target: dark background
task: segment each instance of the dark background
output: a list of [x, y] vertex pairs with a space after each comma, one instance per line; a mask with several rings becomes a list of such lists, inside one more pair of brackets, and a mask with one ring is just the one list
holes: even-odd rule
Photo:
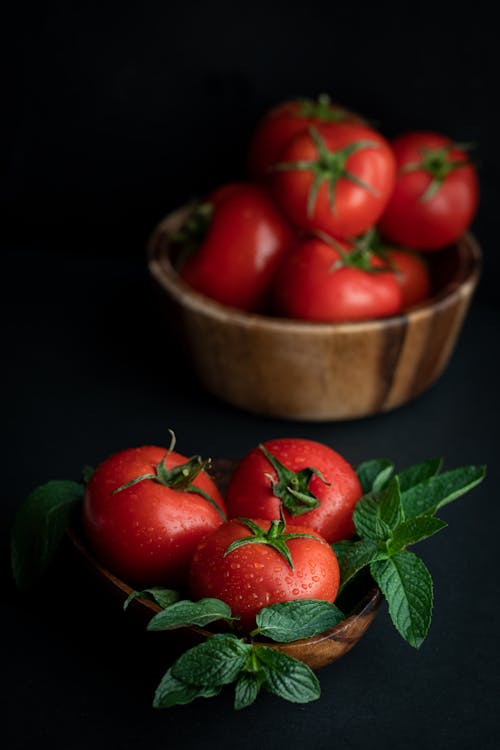
[[[189, 2], [131, 4], [55, 2], [17, 3], [4, 30], [7, 74], [3, 89], [2, 200], [4, 398], [2, 540], [7, 748], [27, 748], [45, 742], [49, 748], [147, 747], [348, 748], [374, 747], [443, 748], [498, 747], [498, 576], [494, 566], [500, 516], [495, 490], [498, 482], [498, 253], [496, 247], [499, 161], [497, 143], [499, 125], [497, 29], [484, 2], [476, 2], [465, 10], [454, 4], [231, 2]], [[419, 547], [435, 579], [436, 603], [431, 633], [418, 653], [396, 635], [384, 608], [359, 645], [339, 663], [321, 672], [322, 699], [307, 706], [292, 706], [266, 695], [240, 715], [232, 713], [230, 689], [218, 698], [159, 713], [149, 707], [155, 687], [168, 664], [169, 654], [110, 603], [63, 553], [41, 588], [24, 598], [15, 593], [8, 568], [8, 531], [16, 508], [33, 487], [51, 478], [77, 478], [83, 463], [95, 464], [114, 450], [145, 443], [166, 443], [168, 427], [175, 427], [183, 453], [238, 457], [265, 438], [296, 435], [328, 442], [354, 464], [369, 457], [388, 455], [401, 467], [440, 454], [449, 468], [469, 463], [488, 463], [490, 475], [479, 489], [442, 513], [451, 527]], [[243, 175], [245, 144], [258, 117], [271, 105], [292, 95], [314, 95], [323, 91], [375, 121], [388, 137], [409, 129], [430, 128], [476, 144], [483, 198], [473, 229], [484, 250], [484, 274], [454, 356], [441, 380], [419, 399], [391, 413], [354, 422], [314, 424], [265, 419], [232, 409], [205, 394], [174, 349], [155, 301], [145, 262], [145, 242], [154, 225], [166, 212], [219, 183]]]

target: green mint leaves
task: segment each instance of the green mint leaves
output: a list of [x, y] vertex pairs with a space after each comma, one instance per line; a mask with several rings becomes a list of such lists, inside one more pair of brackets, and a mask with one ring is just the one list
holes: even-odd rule
[[422, 644], [430, 626], [433, 603], [433, 589], [431, 576], [423, 562], [405, 548], [431, 536], [446, 527], [447, 523], [435, 517], [437, 510], [459, 497], [481, 482], [485, 475], [485, 467], [470, 466], [439, 474], [442, 463], [439, 459], [425, 461], [393, 476], [394, 467], [389, 460], [379, 459], [363, 463], [356, 469], [365, 495], [357, 503], [353, 515], [358, 541], [343, 540], [332, 545], [339, 561], [342, 589], [362, 569], [369, 566], [371, 574], [387, 600], [390, 616], [397, 630], [408, 643], [417, 648]]
[[334, 627], [346, 617], [335, 605], [325, 601], [310, 599], [285, 602], [272, 605], [261, 610], [256, 619], [257, 627], [255, 632], [281, 643], [286, 643], [321, 633]]
[[27, 590], [40, 579], [58, 549], [66, 530], [70, 526], [74, 510], [81, 504], [84, 491], [83, 485], [70, 480], [52, 480], [34, 490], [19, 509], [14, 521], [11, 537], [11, 563], [15, 582], [20, 590]]
[[320, 697], [319, 682], [312, 670], [302, 662], [269, 647], [250, 644], [232, 634], [218, 634], [185, 652], [164, 675], [156, 691], [153, 704], [154, 708], [164, 708], [180, 704], [186, 704], [199, 697], [211, 697], [218, 694], [225, 685], [236, 683], [234, 709], [241, 709], [253, 703], [262, 688], [287, 700], [297, 703], [305, 703]]
[[[298, 600], [271, 605], [261, 610], [257, 617], [257, 627], [249, 638], [239, 638], [234, 633], [216, 634], [182, 654], [163, 677], [156, 691], [153, 706], [159, 709], [187, 703], [201, 697], [211, 697], [219, 693], [224, 685], [235, 683], [234, 708], [240, 709], [252, 704], [262, 689], [295, 703], [304, 703], [318, 698], [320, 694], [319, 682], [310, 667], [280, 651], [252, 640], [256, 635], [263, 636], [281, 644], [313, 636], [332, 628], [344, 619], [343, 613], [333, 604], [320, 600]], [[190, 625], [204, 626], [219, 619], [232, 624], [231, 611], [225, 603], [216, 599], [203, 599], [198, 602], [180, 601], [170, 605], [153, 617], [147, 628], [153, 631], [183, 627]]]

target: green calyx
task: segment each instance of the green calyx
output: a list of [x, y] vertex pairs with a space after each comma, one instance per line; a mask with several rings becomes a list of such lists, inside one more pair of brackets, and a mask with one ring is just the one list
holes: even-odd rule
[[264, 544], [273, 548], [284, 558], [292, 570], [294, 569], [293, 561], [287, 543], [290, 539], [301, 538], [317, 539], [315, 535], [304, 533], [285, 533], [286, 525], [283, 515], [282, 509], [280, 507], [280, 520], [273, 520], [267, 532], [250, 519], [242, 518], [236, 519], [242, 523], [252, 532], [252, 536], [240, 538], [231, 543], [224, 553], [224, 557], [240, 547], [250, 544]]
[[[330, 245], [341, 257], [331, 265], [329, 271], [333, 272], [343, 267], [349, 267], [358, 269], [369, 273], [394, 272], [395, 269], [385, 251], [385, 247], [376, 228], [372, 228], [355, 240], [351, 250], [346, 252], [342, 246], [333, 238], [319, 230], [313, 233], [324, 242]], [[374, 266], [373, 261], [374, 256], [380, 258], [384, 261], [384, 265]]]
[[298, 114], [307, 119], [312, 119], [324, 122], [340, 122], [346, 119], [350, 113], [345, 109], [337, 105], [332, 105], [330, 95], [322, 93], [315, 99], [303, 99], [299, 100], [299, 109]]
[[154, 472], [143, 474], [125, 483], [114, 490], [112, 494], [116, 494], [145, 480], [150, 480], [175, 490], [191, 493], [199, 495], [209, 502], [217, 511], [223, 520], [226, 520], [226, 516], [222, 510], [211, 496], [199, 487], [192, 483], [196, 478], [209, 464], [209, 460], [204, 460], [198, 455], [193, 456], [184, 463], [174, 467], [171, 469], [167, 469], [165, 462], [174, 449], [176, 441], [175, 433], [171, 430], [169, 430], [171, 437], [170, 445], [166, 453], [155, 468]]
[[420, 161], [408, 163], [401, 169], [401, 173], [409, 173], [415, 171], [425, 171], [432, 179], [428, 186], [420, 198], [420, 202], [426, 202], [435, 196], [439, 190], [443, 182], [450, 173], [459, 168], [470, 165], [470, 160], [467, 158], [454, 160], [450, 158], [450, 150], [456, 150], [467, 151], [473, 147], [473, 144], [461, 143], [453, 143], [432, 149], [423, 147], [421, 150], [422, 157]]
[[293, 472], [287, 468], [260, 443], [259, 448], [276, 472], [277, 480], [270, 474], [266, 475], [271, 483], [273, 494], [280, 499], [283, 506], [292, 516], [301, 515], [319, 506], [320, 502], [309, 488], [309, 483], [313, 475], [318, 476], [327, 486], [329, 484], [318, 469], [309, 467], [297, 472]]
[[209, 202], [194, 203], [185, 221], [179, 230], [170, 235], [169, 242], [179, 250], [178, 265], [181, 266], [189, 256], [193, 254], [201, 245], [205, 237], [213, 216], [214, 210], [213, 204]]
[[335, 214], [335, 191], [337, 183], [341, 178], [346, 179], [374, 195], [379, 195], [377, 191], [370, 185], [361, 180], [346, 168], [346, 163], [351, 155], [364, 148], [376, 148], [380, 145], [376, 141], [366, 140], [361, 140], [353, 142], [343, 148], [334, 151], [330, 151], [316, 128], [310, 127], [308, 131], [317, 149], [317, 159], [309, 161], [282, 162], [271, 167], [271, 171], [287, 171], [292, 170], [307, 171], [313, 173], [313, 182], [309, 192], [307, 204], [307, 217], [312, 217], [315, 207], [319, 189], [323, 183], [327, 184], [329, 203], [332, 214]]

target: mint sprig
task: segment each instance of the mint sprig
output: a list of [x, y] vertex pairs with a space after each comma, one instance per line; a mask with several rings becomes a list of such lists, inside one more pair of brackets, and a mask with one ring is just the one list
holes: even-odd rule
[[[261, 643], [254, 643], [255, 636], [266, 637], [277, 642], [284, 643], [313, 636], [332, 628], [345, 618], [343, 614], [334, 604], [320, 600], [298, 600], [271, 605], [261, 610], [257, 617], [257, 627], [249, 637], [239, 637], [233, 633], [217, 634], [200, 644], [183, 653], [165, 674], [156, 691], [153, 705], [158, 709], [189, 703], [197, 698], [216, 696], [225, 685], [235, 684], [234, 708], [241, 709], [253, 703], [262, 689], [293, 702], [304, 703], [319, 698], [320, 690], [318, 680], [310, 668], [302, 662]], [[230, 627], [236, 618], [231, 616], [231, 609], [223, 602], [216, 599], [203, 599], [198, 602], [184, 600], [171, 604], [151, 619], [147, 630], [171, 629], [193, 625], [204, 625], [217, 620], [227, 621]]]
[[341, 569], [341, 590], [366, 566], [387, 600], [390, 617], [397, 630], [408, 643], [417, 648], [422, 644], [431, 622], [433, 599], [432, 579], [426, 565], [406, 547], [434, 535], [448, 525], [434, 516], [437, 511], [476, 486], [485, 477], [485, 466], [469, 466], [441, 473], [442, 460], [432, 459], [413, 466], [391, 477], [393, 470], [391, 462], [381, 459], [362, 463], [357, 471], [365, 495], [357, 502], [353, 515], [358, 540], [344, 540], [333, 544]]
[[248, 643], [232, 634], [217, 634], [182, 654], [163, 677], [156, 691], [153, 704], [154, 708], [163, 708], [188, 703], [200, 697], [213, 697], [225, 686], [236, 682], [234, 708], [241, 709], [253, 703], [262, 688], [291, 702], [304, 703], [317, 699], [320, 695], [319, 682], [313, 671], [304, 663], [270, 647]]

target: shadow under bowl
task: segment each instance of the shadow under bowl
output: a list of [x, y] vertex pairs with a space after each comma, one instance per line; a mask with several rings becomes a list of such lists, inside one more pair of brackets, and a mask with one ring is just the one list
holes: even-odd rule
[[432, 297], [402, 314], [388, 318], [348, 323], [314, 323], [247, 313], [218, 303], [197, 292], [185, 283], [176, 271], [169, 237], [182, 226], [189, 209], [182, 208], [166, 217], [156, 229], [149, 243], [149, 270], [159, 286], [165, 311], [177, 330], [200, 382], [215, 396], [239, 408], [272, 417], [312, 421], [343, 420], [363, 417], [390, 410], [407, 402], [422, 393], [441, 375], [451, 356], [480, 274], [481, 252], [473, 236], [466, 233], [456, 245], [427, 255], [431, 273]]

